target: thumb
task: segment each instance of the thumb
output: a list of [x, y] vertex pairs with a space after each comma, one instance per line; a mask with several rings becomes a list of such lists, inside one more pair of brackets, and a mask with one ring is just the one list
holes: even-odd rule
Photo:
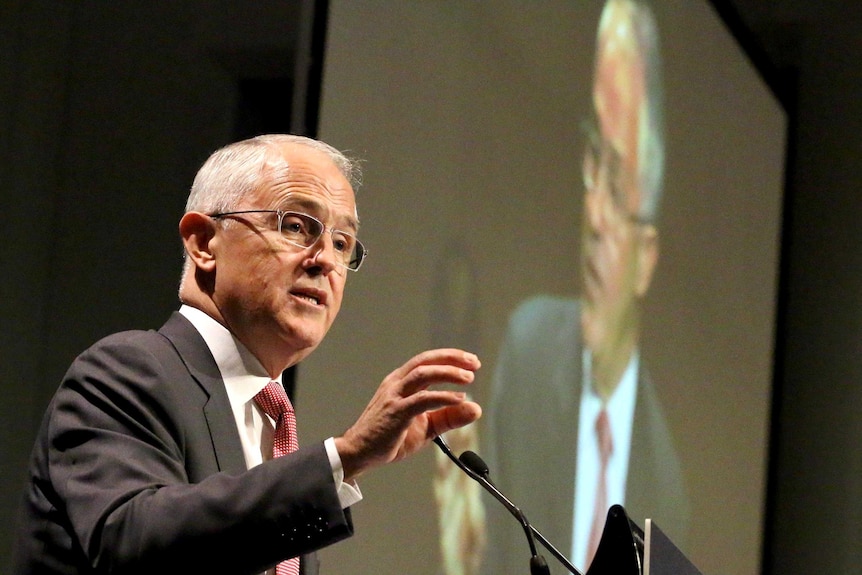
[[429, 423], [429, 437], [434, 437], [458, 428], [463, 427], [476, 421], [482, 416], [482, 410], [480, 405], [472, 401], [465, 401], [455, 405], [444, 407], [428, 413]]

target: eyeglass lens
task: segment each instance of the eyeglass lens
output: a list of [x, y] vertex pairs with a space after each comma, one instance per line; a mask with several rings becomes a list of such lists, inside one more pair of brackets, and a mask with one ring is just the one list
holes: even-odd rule
[[[307, 248], [315, 244], [321, 237], [325, 229], [323, 223], [308, 215], [296, 212], [282, 212], [280, 216], [280, 230], [286, 240], [300, 247]], [[341, 265], [354, 270], [359, 267], [365, 254], [365, 248], [353, 234], [336, 229], [330, 229], [334, 251]]]

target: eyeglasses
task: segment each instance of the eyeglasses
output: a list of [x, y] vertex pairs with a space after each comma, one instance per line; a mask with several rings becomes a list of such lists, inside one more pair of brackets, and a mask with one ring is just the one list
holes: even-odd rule
[[583, 182], [587, 193], [600, 193], [599, 181], [603, 176], [605, 183], [613, 215], [635, 224], [644, 225], [651, 223], [649, 219], [637, 213], [632, 213], [627, 207], [627, 194], [624, 179], [626, 175], [621, 155], [609, 142], [601, 137], [594, 122], [585, 122], [582, 127], [585, 134], [585, 145], [583, 165]]
[[[298, 212], [278, 210], [244, 210], [211, 214], [209, 216], [216, 219], [245, 214], [260, 213], [272, 213], [277, 215], [277, 229], [288, 243], [301, 248], [310, 248], [318, 242], [327, 228], [321, 221], [307, 214]], [[341, 266], [352, 271], [358, 270], [363, 262], [367, 254], [367, 249], [353, 234], [333, 228], [328, 229], [332, 239], [337, 263]]]

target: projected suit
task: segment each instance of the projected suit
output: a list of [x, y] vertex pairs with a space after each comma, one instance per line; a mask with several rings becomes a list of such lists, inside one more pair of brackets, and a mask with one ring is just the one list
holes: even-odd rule
[[[495, 374], [492, 403], [488, 411], [489, 445], [485, 446], [495, 482], [527, 515], [529, 520], [568, 558], [571, 549], [579, 406], [582, 368], [583, 346], [580, 330], [580, 301], [539, 295], [523, 303], [512, 315]], [[640, 526], [648, 516], [673, 533], [685, 534], [688, 521], [688, 506], [679, 463], [653, 384], [646, 373], [639, 375], [625, 505], [627, 512]], [[529, 554], [523, 529], [499, 506], [488, 507], [488, 545], [483, 572], [488, 573], [522, 573]], [[550, 554], [543, 552], [549, 563], [554, 562]]]

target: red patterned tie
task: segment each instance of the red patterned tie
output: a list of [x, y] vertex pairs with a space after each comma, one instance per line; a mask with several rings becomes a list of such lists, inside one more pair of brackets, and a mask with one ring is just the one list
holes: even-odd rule
[[[276, 421], [276, 426], [273, 441], [273, 457], [279, 457], [297, 450], [298, 444], [295, 413], [291, 404], [282, 386], [278, 382], [272, 381], [267, 384], [265, 388], [254, 397], [257, 404], [266, 414]], [[279, 563], [276, 567], [276, 575], [299, 575], [300, 559], [296, 557]]]
[[608, 462], [613, 450], [613, 442], [608, 417], [606, 410], [602, 409], [596, 420], [595, 427], [598, 442], [600, 459], [600, 466], [593, 519], [587, 555], [587, 565], [590, 565], [598, 547], [604, 527], [608, 507], [607, 500], [607, 490], [606, 479]]

